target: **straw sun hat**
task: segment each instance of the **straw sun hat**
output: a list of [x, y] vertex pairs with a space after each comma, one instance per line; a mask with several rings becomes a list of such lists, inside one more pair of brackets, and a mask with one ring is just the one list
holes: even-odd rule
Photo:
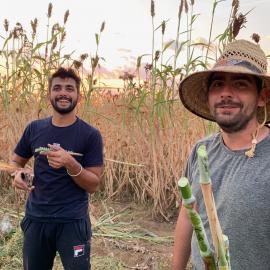
[[[185, 78], [180, 84], [179, 91], [180, 98], [184, 106], [193, 113], [201, 117], [211, 121], [215, 121], [214, 117], [210, 113], [208, 106], [207, 95], [208, 90], [207, 87], [209, 76], [215, 72], [238, 73], [254, 75], [263, 80], [263, 87], [270, 87], [270, 77], [267, 73], [267, 59], [265, 54], [261, 48], [257, 44], [244, 40], [237, 40], [227, 45], [224, 51], [212, 69], [206, 71], [202, 71], [194, 73]], [[258, 120], [263, 123], [264, 120], [264, 108], [258, 108]], [[267, 112], [266, 123], [270, 121], [270, 98], [266, 105]]]

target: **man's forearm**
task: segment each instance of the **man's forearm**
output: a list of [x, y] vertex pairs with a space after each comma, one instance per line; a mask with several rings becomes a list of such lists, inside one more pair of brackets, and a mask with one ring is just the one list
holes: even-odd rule
[[14, 160], [11, 160], [10, 163], [11, 165], [18, 168], [22, 168], [24, 166], [18, 162]]
[[182, 208], [177, 222], [175, 234], [175, 240], [173, 254], [173, 270], [185, 270], [190, 257], [191, 249], [191, 242], [192, 232], [193, 232], [191, 224], [186, 215], [186, 209]]
[[14, 153], [10, 162], [10, 164], [11, 164], [15, 167], [19, 168], [23, 168], [25, 166], [29, 159], [23, 158]]
[[90, 193], [93, 193], [98, 190], [100, 185], [101, 179], [101, 174], [103, 170], [103, 166], [97, 167], [83, 168], [80, 163], [76, 161], [66, 167], [67, 171], [67, 172], [73, 179], [75, 183], [85, 190]]

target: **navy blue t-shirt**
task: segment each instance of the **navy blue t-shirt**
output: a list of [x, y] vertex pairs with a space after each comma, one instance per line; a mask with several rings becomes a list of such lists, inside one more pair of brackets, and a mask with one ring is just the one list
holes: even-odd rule
[[78, 118], [74, 124], [66, 127], [57, 127], [52, 124], [52, 117], [34, 121], [27, 126], [21, 138], [14, 151], [18, 155], [24, 158], [30, 158], [34, 155], [34, 174], [33, 185], [35, 186], [34, 190], [29, 193], [26, 206], [26, 216], [31, 219], [42, 221], [68, 222], [75, 219], [79, 219], [88, 217], [88, 199], [89, 195], [85, 190], [78, 186], [68, 174], [65, 168], [55, 169], [49, 166], [46, 156], [39, 154], [36, 150], [41, 147], [47, 147], [48, 144], [56, 143], [66, 150], [82, 154], [74, 157], [83, 167], [91, 167], [103, 165], [103, 145], [101, 135], [99, 131], [82, 120]]

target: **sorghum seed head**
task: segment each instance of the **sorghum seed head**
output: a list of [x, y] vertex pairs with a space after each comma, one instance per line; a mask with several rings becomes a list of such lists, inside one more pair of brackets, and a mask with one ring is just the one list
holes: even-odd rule
[[188, 13], [188, 4], [187, 0], [184, 0], [185, 13]]
[[78, 70], [82, 65], [82, 63], [80, 61], [74, 60], [73, 63], [74, 68]]
[[152, 64], [147, 63], [145, 66], [145, 68], [146, 72], [150, 70], [152, 70]]
[[55, 23], [52, 27], [52, 34], [51, 32], [52, 36], [53, 36], [55, 32], [55, 31], [59, 30], [60, 27], [58, 23]]
[[232, 3], [233, 8], [235, 6], [239, 6], [239, 0], [233, 0]]
[[50, 18], [52, 14], [52, 10], [53, 6], [52, 3], [49, 3], [48, 8], [48, 15], [47, 13], [48, 18]]
[[178, 16], [179, 20], [180, 19], [184, 6], [184, 1], [186, 0], [181, 0], [179, 7]]
[[8, 32], [9, 27], [9, 23], [7, 19], [5, 19], [4, 22], [4, 27], [6, 32]]
[[96, 56], [91, 58], [91, 65], [94, 70], [97, 66], [99, 61], [99, 57], [97, 54]]
[[57, 38], [55, 38], [52, 44], [51, 50], [53, 51], [56, 47], [57, 45]]
[[37, 30], [37, 25], [38, 21], [36, 17], [33, 22], [31, 19], [31, 25], [33, 33], [33, 35], [35, 35]]
[[61, 35], [60, 43], [61, 41], [61, 43], [65, 40], [66, 36], [66, 31], [63, 31]]
[[240, 29], [244, 27], [245, 27], [245, 23], [247, 22], [246, 16], [241, 13], [240, 13], [238, 17], [235, 17], [232, 25], [232, 32], [233, 38], [236, 38], [239, 33]]
[[88, 54], [86, 53], [80, 55], [80, 60], [83, 62], [88, 56]]
[[103, 21], [100, 29], [100, 32], [104, 32], [103, 31], [105, 27], [105, 21]]
[[158, 60], [160, 56], [160, 52], [158, 49], [155, 53], [155, 55], [154, 60], [157, 61], [158, 61]]
[[253, 40], [258, 44], [260, 40], [260, 37], [257, 33], [253, 33], [251, 37], [252, 39]]
[[151, 16], [154, 17], [155, 15], [155, 5], [154, 0], [151, 0]]
[[138, 56], [137, 61], [136, 67], [139, 68], [140, 68], [141, 64], [141, 57], [139, 57]]
[[64, 23], [65, 25], [67, 21], [70, 13], [69, 14], [69, 10], [67, 10], [64, 15]]
[[166, 27], [166, 22], [164, 21], [162, 21], [162, 35], [164, 35]]
[[70, 54], [66, 54], [62, 57], [64, 57], [64, 59], [68, 60], [72, 57], [71, 56]]

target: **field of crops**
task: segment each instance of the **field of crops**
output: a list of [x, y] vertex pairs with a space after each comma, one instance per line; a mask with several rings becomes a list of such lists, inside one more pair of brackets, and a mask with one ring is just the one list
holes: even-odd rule
[[[143, 56], [138, 56], [135, 74], [124, 73], [119, 78], [124, 81], [124, 88], [117, 91], [109, 91], [99, 84], [97, 74], [101, 64], [102, 57], [98, 51], [106, 25], [104, 21], [95, 37], [97, 50], [91, 55], [82, 54], [79, 59], [73, 59], [71, 54], [63, 55], [62, 51], [67, 33], [65, 27], [69, 17], [69, 10], [64, 15], [63, 24], [58, 23], [51, 25], [52, 3], [48, 8], [47, 40], [37, 42], [38, 19], [34, 18], [31, 22], [32, 33], [27, 33], [19, 22], [15, 26], [9, 25], [8, 19], [5, 20], [2, 36], [0, 56], [1, 61], [0, 78], [0, 160], [9, 162], [14, 148], [26, 125], [29, 121], [50, 115], [51, 109], [47, 98], [48, 76], [60, 66], [72, 67], [78, 72], [82, 79], [81, 93], [83, 97], [78, 107], [78, 115], [83, 119], [99, 129], [103, 135], [105, 150], [105, 168], [101, 190], [92, 197], [91, 212], [94, 233], [92, 258], [94, 269], [169, 269], [171, 264], [174, 224], [180, 200], [176, 183], [183, 172], [188, 155], [194, 142], [216, 130], [216, 126], [192, 115], [185, 110], [179, 100], [177, 90], [179, 81], [195, 70], [203, 70], [213, 62], [226, 43], [234, 39], [246, 22], [246, 17], [239, 12], [239, 1], [233, 0], [226, 29], [217, 37], [212, 36], [215, 19], [215, 12], [221, 1], [213, 1], [211, 26], [209, 25], [209, 41], [205, 43], [193, 42], [192, 29], [195, 22], [201, 18], [192, 12], [196, 1], [180, 0], [179, 4], [178, 21], [175, 40], [167, 43], [163, 42], [160, 48], [152, 47], [152, 61], [143, 66]], [[21, 247], [22, 235], [18, 225], [23, 215], [26, 196], [23, 192], [15, 192], [11, 185], [12, 178], [7, 172], [1, 172], [0, 189], [1, 202], [0, 213], [0, 222], [7, 218], [13, 226], [9, 232], [0, 232], [0, 269], [13, 270], [22, 269]], [[149, 11], [152, 20], [153, 36], [159, 35], [163, 38], [166, 32], [166, 20], [159, 24], [155, 22], [155, 2], [151, 0], [151, 7]], [[175, 45], [174, 53], [169, 60], [164, 58], [165, 53], [171, 45]], [[179, 58], [186, 59], [185, 63], [179, 67]], [[58, 261], [54, 269], [62, 269]], [[90, 65], [90, 70], [85, 68], [86, 63]], [[254, 34], [253, 39], [260, 38]]]

